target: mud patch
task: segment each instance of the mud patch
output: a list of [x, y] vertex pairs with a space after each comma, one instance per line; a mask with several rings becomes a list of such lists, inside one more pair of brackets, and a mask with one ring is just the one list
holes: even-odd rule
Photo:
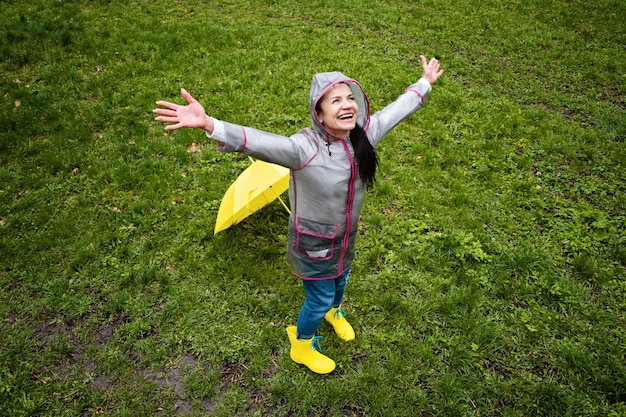
[[[248, 415], [268, 410], [268, 395], [264, 384], [249, 383], [246, 374], [249, 370], [250, 363], [232, 363], [219, 366], [211, 365], [192, 355], [184, 355], [165, 366], [151, 368], [140, 366], [143, 357], [127, 345], [119, 352], [131, 367], [125, 375], [109, 374], [103, 369], [111, 368], [105, 363], [98, 363], [99, 352], [114, 349], [119, 337], [118, 330], [129, 320], [121, 315], [100, 323], [94, 323], [93, 317], [77, 318], [70, 319], [50, 316], [31, 325], [33, 339], [39, 352], [51, 360], [46, 374], [56, 381], [73, 381], [85, 385], [74, 394], [84, 398], [85, 390], [108, 401], [83, 412], [82, 416], [90, 416], [96, 413], [107, 414], [119, 408], [123, 399], [117, 397], [116, 393], [135, 389], [153, 391], [154, 415], [165, 415], [180, 416], [194, 414], [210, 415], [216, 413], [228, 399], [232, 390], [237, 388], [249, 398], [238, 412]], [[278, 352], [271, 352], [269, 365], [256, 376], [263, 380], [272, 379], [278, 368]], [[12, 322], [18, 322], [19, 318], [15, 317]], [[151, 333], [148, 337], [159, 337]], [[106, 360], [108, 353], [100, 360]]]

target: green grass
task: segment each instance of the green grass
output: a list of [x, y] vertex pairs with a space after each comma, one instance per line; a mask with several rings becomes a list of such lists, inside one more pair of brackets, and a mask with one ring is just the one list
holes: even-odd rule
[[[0, 401], [0, 410], [7, 416], [175, 415], [344, 416], [626, 416], [626, 193], [625, 6], [623, 2], [465, 2], [293, 1], [153, 2], [38, 1], [4, 3], [0, 13]], [[272, 204], [237, 226], [213, 237], [214, 222], [224, 190], [249, 163], [242, 155], [222, 154], [198, 131], [166, 133], [150, 112], [159, 98], [178, 102], [180, 87], [188, 89], [215, 117], [287, 135], [309, 124], [307, 97], [310, 80], [315, 72], [338, 70], [361, 81], [377, 111], [420, 77], [419, 54], [438, 57], [447, 73], [433, 88], [427, 107], [391, 133], [378, 150], [382, 161], [376, 186], [366, 197], [360, 237], [345, 308], [358, 333], [354, 343], [340, 343], [326, 323], [320, 328], [325, 352], [338, 362], [338, 370], [324, 378], [290, 362], [285, 326], [295, 324], [304, 294], [284, 261], [287, 217], [280, 203]], [[187, 152], [194, 141], [203, 151]]]

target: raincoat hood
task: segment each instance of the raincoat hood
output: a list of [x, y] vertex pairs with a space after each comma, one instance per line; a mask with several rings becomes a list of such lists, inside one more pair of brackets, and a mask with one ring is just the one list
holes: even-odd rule
[[368, 98], [359, 83], [355, 80], [350, 78], [339, 72], [327, 72], [316, 74], [313, 78], [309, 97], [312, 126], [314, 130], [326, 136], [330, 134], [322, 124], [315, 110], [317, 104], [327, 91], [336, 85], [343, 83], [348, 85], [351, 89], [358, 107], [357, 124], [367, 131], [370, 119], [370, 107]]

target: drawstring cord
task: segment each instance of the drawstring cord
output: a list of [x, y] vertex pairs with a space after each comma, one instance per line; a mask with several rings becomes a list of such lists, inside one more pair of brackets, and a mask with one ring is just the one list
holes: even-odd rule
[[322, 336], [316, 336], [312, 338], [312, 350], [322, 352], [321, 344], [320, 343], [320, 339], [322, 339]]
[[337, 309], [334, 315], [336, 320], [340, 320], [346, 316], [346, 312], [342, 309]]

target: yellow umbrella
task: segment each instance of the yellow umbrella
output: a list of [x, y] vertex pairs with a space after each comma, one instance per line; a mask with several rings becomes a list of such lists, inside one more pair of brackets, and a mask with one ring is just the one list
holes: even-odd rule
[[278, 198], [288, 212], [289, 210], [280, 196], [289, 186], [289, 169], [281, 166], [250, 158], [253, 162], [231, 185], [224, 195], [218, 213], [214, 233], [215, 234], [241, 221], [274, 200]]

